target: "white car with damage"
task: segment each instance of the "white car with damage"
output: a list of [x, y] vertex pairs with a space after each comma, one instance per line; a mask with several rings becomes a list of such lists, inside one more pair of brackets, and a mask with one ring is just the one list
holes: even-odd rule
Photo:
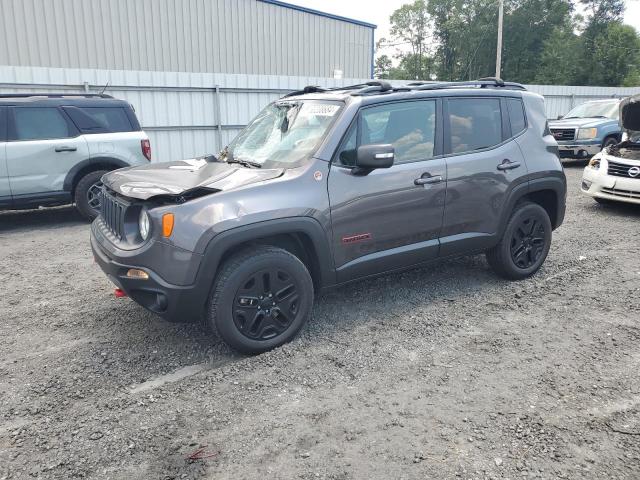
[[640, 205], [640, 95], [635, 95], [621, 101], [619, 119], [623, 132], [622, 141], [606, 148], [592, 158], [584, 171], [581, 188], [582, 192], [592, 197], [600, 203], [608, 203], [614, 201], [631, 203]]

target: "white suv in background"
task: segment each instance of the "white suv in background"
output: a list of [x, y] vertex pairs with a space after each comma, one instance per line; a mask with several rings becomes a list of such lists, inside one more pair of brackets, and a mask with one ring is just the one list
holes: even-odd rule
[[620, 123], [623, 129], [623, 138], [621, 142], [610, 146], [593, 157], [584, 171], [582, 182], [582, 192], [591, 196], [600, 203], [607, 203], [613, 201], [626, 202], [640, 205], [640, 95], [635, 95], [622, 101], [620, 105]]
[[101, 177], [108, 171], [148, 163], [151, 159], [151, 149], [148, 137], [142, 130], [130, 103], [102, 94], [0, 94], [0, 209], [25, 209], [74, 203], [82, 215], [89, 219], [95, 218], [100, 210]]

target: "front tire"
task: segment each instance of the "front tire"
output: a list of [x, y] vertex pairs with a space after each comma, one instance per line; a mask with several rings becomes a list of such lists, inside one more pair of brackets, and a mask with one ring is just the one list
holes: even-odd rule
[[604, 141], [602, 147], [604, 149], [610, 146], [615, 145], [618, 143], [619, 143], [616, 137], [607, 137]]
[[283, 249], [270, 246], [256, 246], [233, 255], [223, 266], [214, 283], [207, 314], [207, 320], [210, 327], [216, 330], [221, 338], [234, 349], [244, 353], [259, 353], [270, 350], [292, 340], [304, 325], [310, 316], [314, 293], [311, 277], [305, 265], [295, 256]]
[[486, 252], [487, 261], [497, 274], [507, 279], [516, 280], [527, 278], [537, 272], [544, 262], [550, 249], [552, 234], [552, 228], [549, 216], [544, 208], [534, 203], [526, 202], [516, 206], [508, 222], [501, 240], [499, 244]]
[[90, 221], [96, 218], [100, 212], [100, 198], [99, 193], [102, 186], [101, 177], [108, 172], [105, 170], [97, 170], [89, 173], [82, 177], [75, 188], [74, 200], [76, 207], [83, 217]]

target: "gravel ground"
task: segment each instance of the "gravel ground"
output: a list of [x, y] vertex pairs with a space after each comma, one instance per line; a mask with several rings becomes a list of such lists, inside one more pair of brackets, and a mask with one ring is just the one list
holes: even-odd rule
[[[93, 262], [88, 242], [88, 226], [69, 208], [0, 214], [0, 267], [3, 289], [0, 315], [0, 478], [91, 479], [302, 478], [352, 479], [499, 478], [639, 479], [640, 471], [640, 207], [603, 207], [578, 193], [581, 167], [567, 166], [570, 189], [566, 222], [556, 233], [546, 266], [532, 279], [511, 284], [494, 277], [482, 256], [464, 258], [348, 286], [318, 298], [310, 323], [294, 343], [260, 356], [242, 358], [197, 326], [164, 323], [127, 299], [114, 299], [112, 286]], [[201, 448], [204, 459], [187, 458]]]

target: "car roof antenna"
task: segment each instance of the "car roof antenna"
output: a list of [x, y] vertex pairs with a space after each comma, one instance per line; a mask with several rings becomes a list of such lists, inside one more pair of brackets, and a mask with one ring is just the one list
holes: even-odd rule
[[110, 83], [108, 80], [107, 82], [100, 93], [100, 95], [103, 95], [105, 92]]

